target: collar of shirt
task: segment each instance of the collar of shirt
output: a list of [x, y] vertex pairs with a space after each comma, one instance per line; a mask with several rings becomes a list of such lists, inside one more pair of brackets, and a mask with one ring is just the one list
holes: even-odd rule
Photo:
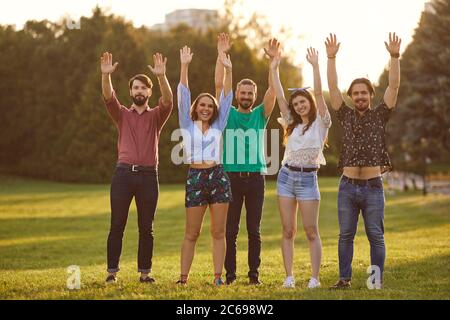
[[[129, 110], [131, 111], [135, 111], [138, 112], [137, 108], [133, 105], [132, 105]], [[151, 111], [151, 109], [148, 105], [147, 108], [143, 111], [147, 111], [147, 112]]]

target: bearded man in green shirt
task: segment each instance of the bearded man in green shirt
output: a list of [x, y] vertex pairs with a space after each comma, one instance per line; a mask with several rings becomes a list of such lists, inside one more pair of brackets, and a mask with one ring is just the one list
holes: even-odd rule
[[[230, 179], [233, 199], [229, 206], [227, 218], [226, 235], [227, 248], [225, 261], [226, 277], [226, 284], [232, 284], [236, 279], [236, 257], [237, 237], [239, 230], [240, 218], [243, 204], [245, 203], [248, 238], [248, 244], [249, 284], [260, 285], [258, 269], [261, 263], [261, 242], [260, 227], [264, 200], [265, 186], [265, 180], [264, 176], [267, 172], [264, 149], [264, 135], [265, 129], [275, 104], [276, 95], [273, 87], [269, 67], [269, 87], [265, 94], [263, 103], [253, 108], [257, 97], [257, 86], [255, 82], [249, 79], [243, 79], [237, 85], [235, 95], [237, 102], [237, 107], [231, 108], [224, 136], [223, 166]], [[275, 39], [271, 39], [265, 51], [271, 61], [279, 49], [279, 42]], [[227, 52], [230, 48], [230, 43], [227, 35], [219, 35], [218, 52]], [[224, 70], [218, 63], [220, 69], [216, 74], [216, 93], [222, 90]]]

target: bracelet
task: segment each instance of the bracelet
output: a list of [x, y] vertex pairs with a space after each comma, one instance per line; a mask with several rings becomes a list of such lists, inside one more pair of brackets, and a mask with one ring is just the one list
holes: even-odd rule
[[399, 58], [400, 56], [400, 54], [398, 53], [394, 54], [391, 54], [391, 57], [394, 58]]
[[332, 56], [328, 56], [328, 59], [332, 59], [336, 58], [336, 55]]

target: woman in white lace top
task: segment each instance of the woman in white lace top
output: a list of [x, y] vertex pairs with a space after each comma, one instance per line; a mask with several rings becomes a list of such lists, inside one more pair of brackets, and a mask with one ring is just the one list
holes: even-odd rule
[[290, 288], [295, 287], [293, 271], [294, 240], [297, 228], [297, 212], [299, 208], [310, 250], [312, 275], [307, 288], [316, 288], [320, 286], [319, 277], [319, 270], [321, 261], [322, 247], [318, 229], [320, 194], [317, 181], [317, 171], [320, 166], [325, 164], [323, 149], [331, 122], [330, 115], [322, 93], [320, 74], [318, 60], [318, 52], [312, 48], [308, 48], [307, 60], [312, 65], [314, 74], [314, 92], [315, 98], [305, 89], [293, 89], [288, 103], [285, 97], [279, 76], [279, 65], [281, 57], [280, 51], [271, 64], [273, 81], [282, 117], [278, 119], [284, 130], [284, 141], [286, 148], [282, 166], [278, 174], [277, 185], [278, 201], [283, 231], [282, 250], [286, 276], [284, 287]]

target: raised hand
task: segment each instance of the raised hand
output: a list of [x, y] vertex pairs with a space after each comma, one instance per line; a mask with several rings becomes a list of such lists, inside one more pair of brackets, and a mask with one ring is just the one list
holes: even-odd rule
[[112, 61], [113, 61], [112, 57], [112, 54], [108, 52], [105, 52], [101, 57], [101, 70], [102, 74], [109, 74], [113, 73], [116, 69], [118, 65], [118, 62], [116, 62], [113, 66]]
[[395, 32], [393, 33], [389, 33], [389, 43], [385, 42], [384, 41], [386, 48], [387, 49], [391, 56], [398, 56], [400, 51], [401, 39], [397, 36]]
[[338, 52], [340, 45], [340, 43], [337, 43], [336, 35], [330, 33], [330, 37], [327, 38], [325, 43], [326, 47], [327, 55], [329, 58], [334, 58]]
[[269, 40], [268, 47], [265, 47], [264, 50], [267, 57], [272, 60], [277, 54], [279, 52], [280, 42], [275, 38], [273, 38]]
[[306, 58], [309, 63], [313, 66], [314, 66], [318, 65], [319, 61], [318, 56], [318, 51], [315, 49], [311, 47], [307, 49], [307, 54]]
[[226, 69], [232, 69], [232, 63], [230, 57], [230, 55], [228, 55], [224, 52], [220, 52], [219, 54], [219, 58], [223, 65]]
[[148, 66], [152, 73], [156, 76], [164, 76], [166, 72], [166, 69], [167, 57], [164, 58], [161, 53], [157, 53], [153, 55], [154, 67], [153, 67], [150, 65], [148, 65]]
[[193, 53], [191, 53], [191, 49], [187, 46], [185, 46], [181, 49], [180, 50], [180, 58], [181, 64], [187, 65], [191, 63], [193, 55]]
[[281, 60], [281, 50], [278, 50], [278, 51], [272, 59], [271, 58], [270, 68], [273, 70], [277, 69], [279, 67]]
[[229, 40], [229, 35], [225, 33], [221, 33], [218, 35], [217, 48], [219, 55], [221, 52], [226, 53], [228, 52], [231, 47], [230, 38]]

